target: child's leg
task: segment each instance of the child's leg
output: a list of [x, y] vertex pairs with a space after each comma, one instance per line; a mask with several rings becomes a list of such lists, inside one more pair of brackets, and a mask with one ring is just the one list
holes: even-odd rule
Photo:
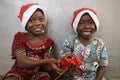
[[106, 80], [103, 76], [102, 80]]
[[68, 71], [66, 72], [62, 75], [60, 77], [58, 80], [73, 80], [73, 75]]
[[12, 76], [6, 76], [2, 79], [5, 80], [19, 80], [19, 78], [15, 76], [11, 75]]
[[29, 80], [29, 77], [27, 75], [23, 74], [12, 73], [8, 73], [4, 76], [6, 77], [3, 77], [3, 80]]
[[52, 80], [50, 76], [47, 72], [39, 72], [35, 74], [28, 80]]

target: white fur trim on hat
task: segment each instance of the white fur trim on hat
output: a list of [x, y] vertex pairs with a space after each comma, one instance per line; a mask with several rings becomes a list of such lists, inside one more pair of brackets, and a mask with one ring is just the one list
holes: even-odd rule
[[91, 16], [95, 23], [97, 31], [98, 31], [99, 27], [99, 21], [97, 15], [91, 11], [86, 9], [87, 10], [84, 10], [78, 13], [73, 22], [72, 25], [75, 32], [76, 34], [77, 32], [77, 30], [78, 24], [83, 14], [87, 13]]
[[[19, 19], [20, 19], [20, 22], [23, 28], [25, 29], [26, 25], [29, 19], [29, 20], [33, 13], [38, 9], [41, 9], [43, 12], [45, 16], [45, 19], [46, 19], [46, 16], [43, 10], [42, 7], [40, 7], [38, 4], [33, 4], [27, 8], [26, 10], [23, 12], [22, 17], [21, 14], [18, 16]], [[19, 17], [20, 15], [21, 17]], [[29, 4], [28, 4], [29, 5]], [[25, 6], [26, 7], [26, 6]], [[22, 9], [22, 8], [21, 8]], [[22, 10], [21, 11], [22, 11]]]

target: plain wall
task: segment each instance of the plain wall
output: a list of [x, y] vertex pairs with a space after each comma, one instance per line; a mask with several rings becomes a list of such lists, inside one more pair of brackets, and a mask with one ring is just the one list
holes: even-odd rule
[[72, 27], [71, 29], [71, 24], [73, 12], [76, 9], [83, 7], [88, 7], [94, 9], [98, 14], [100, 21], [100, 28], [96, 36], [103, 39], [105, 42], [107, 47], [109, 59], [109, 65], [106, 70], [106, 77], [113, 77], [120, 78], [120, 69], [119, 71], [120, 65], [120, 36], [119, 28], [120, 30], [120, 17], [119, 12], [120, 14], [120, 9], [119, 4], [120, 6], [120, 0], [0, 0], [0, 74], [3, 74], [7, 72], [11, 67], [14, 61], [12, 60], [11, 59], [11, 47], [13, 39], [14, 34], [19, 31], [23, 31], [23, 30], [17, 18], [17, 16], [19, 12], [20, 7], [24, 4], [33, 2], [34, 3], [39, 3], [44, 9], [48, 17], [48, 33], [51, 38], [55, 41], [56, 47], [55, 51], [57, 55], [55, 56], [58, 57], [59, 57], [59, 51], [66, 36], [67, 37], [69, 35], [74, 34]]

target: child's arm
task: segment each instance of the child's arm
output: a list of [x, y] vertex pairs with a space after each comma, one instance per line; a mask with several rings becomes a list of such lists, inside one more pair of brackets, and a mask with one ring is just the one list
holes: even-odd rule
[[95, 80], [102, 80], [103, 77], [105, 73], [105, 68], [108, 64], [108, 57], [105, 44], [104, 43], [101, 49], [100, 58], [99, 67], [97, 68], [97, 72]]
[[[45, 71], [49, 72], [54, 70], [59, 71], [61, 70], [57, 67], [57, 64], [51, 63], [49, 64], [51, 65], [47, 64], [42, 65], [42, 67], [41, 67], [43, 71]], [[54, 47], [54, 45], [50, 46], [50, 47], [46, 52], [44, 56], [44, 59], [51, 58], [55, 58]], [[58, 62], [58, 64], [60, 60], [56, 59]]]
[[95, 80], [102, 80], [103, 77], [105, 73], [105, 66], [99, 66], [97, 70], [97, 72]]
[[45, 64], [58, 63], [58, 61], [56, 59], [50, 58], [43, 59], [37, 58], [32, 59], [24, 54], [16, 54], [16, 59], [18, 63], [19, 66], [21, 67], [25, 67], [30, 68], [40, 66]]

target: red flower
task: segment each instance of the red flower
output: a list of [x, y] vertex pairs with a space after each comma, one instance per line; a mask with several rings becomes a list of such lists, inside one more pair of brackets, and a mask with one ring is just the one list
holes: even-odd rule
[[74, 66], [77, 68], [79, 68], [80, 64], [81, 66], [82, 60], [81, 58], [69, 58], [67, 59], [61, 60], [59, 65], [57, 66], [60, 68], [67, 68], [65, 67], [72, 68]]
[[64, 70], [57, 76], [55, 80], [57, 80], [62, 74], [68, 70], [73, 73], [78, 67], [79, 69], [80, 64], [81, 66], [82, 60], [83, 59], [76, 57], [70, 57], [68, 56], [66, 57], [60, 61], [60, 63], [58, 65], [59, 69], [60, 68]]

